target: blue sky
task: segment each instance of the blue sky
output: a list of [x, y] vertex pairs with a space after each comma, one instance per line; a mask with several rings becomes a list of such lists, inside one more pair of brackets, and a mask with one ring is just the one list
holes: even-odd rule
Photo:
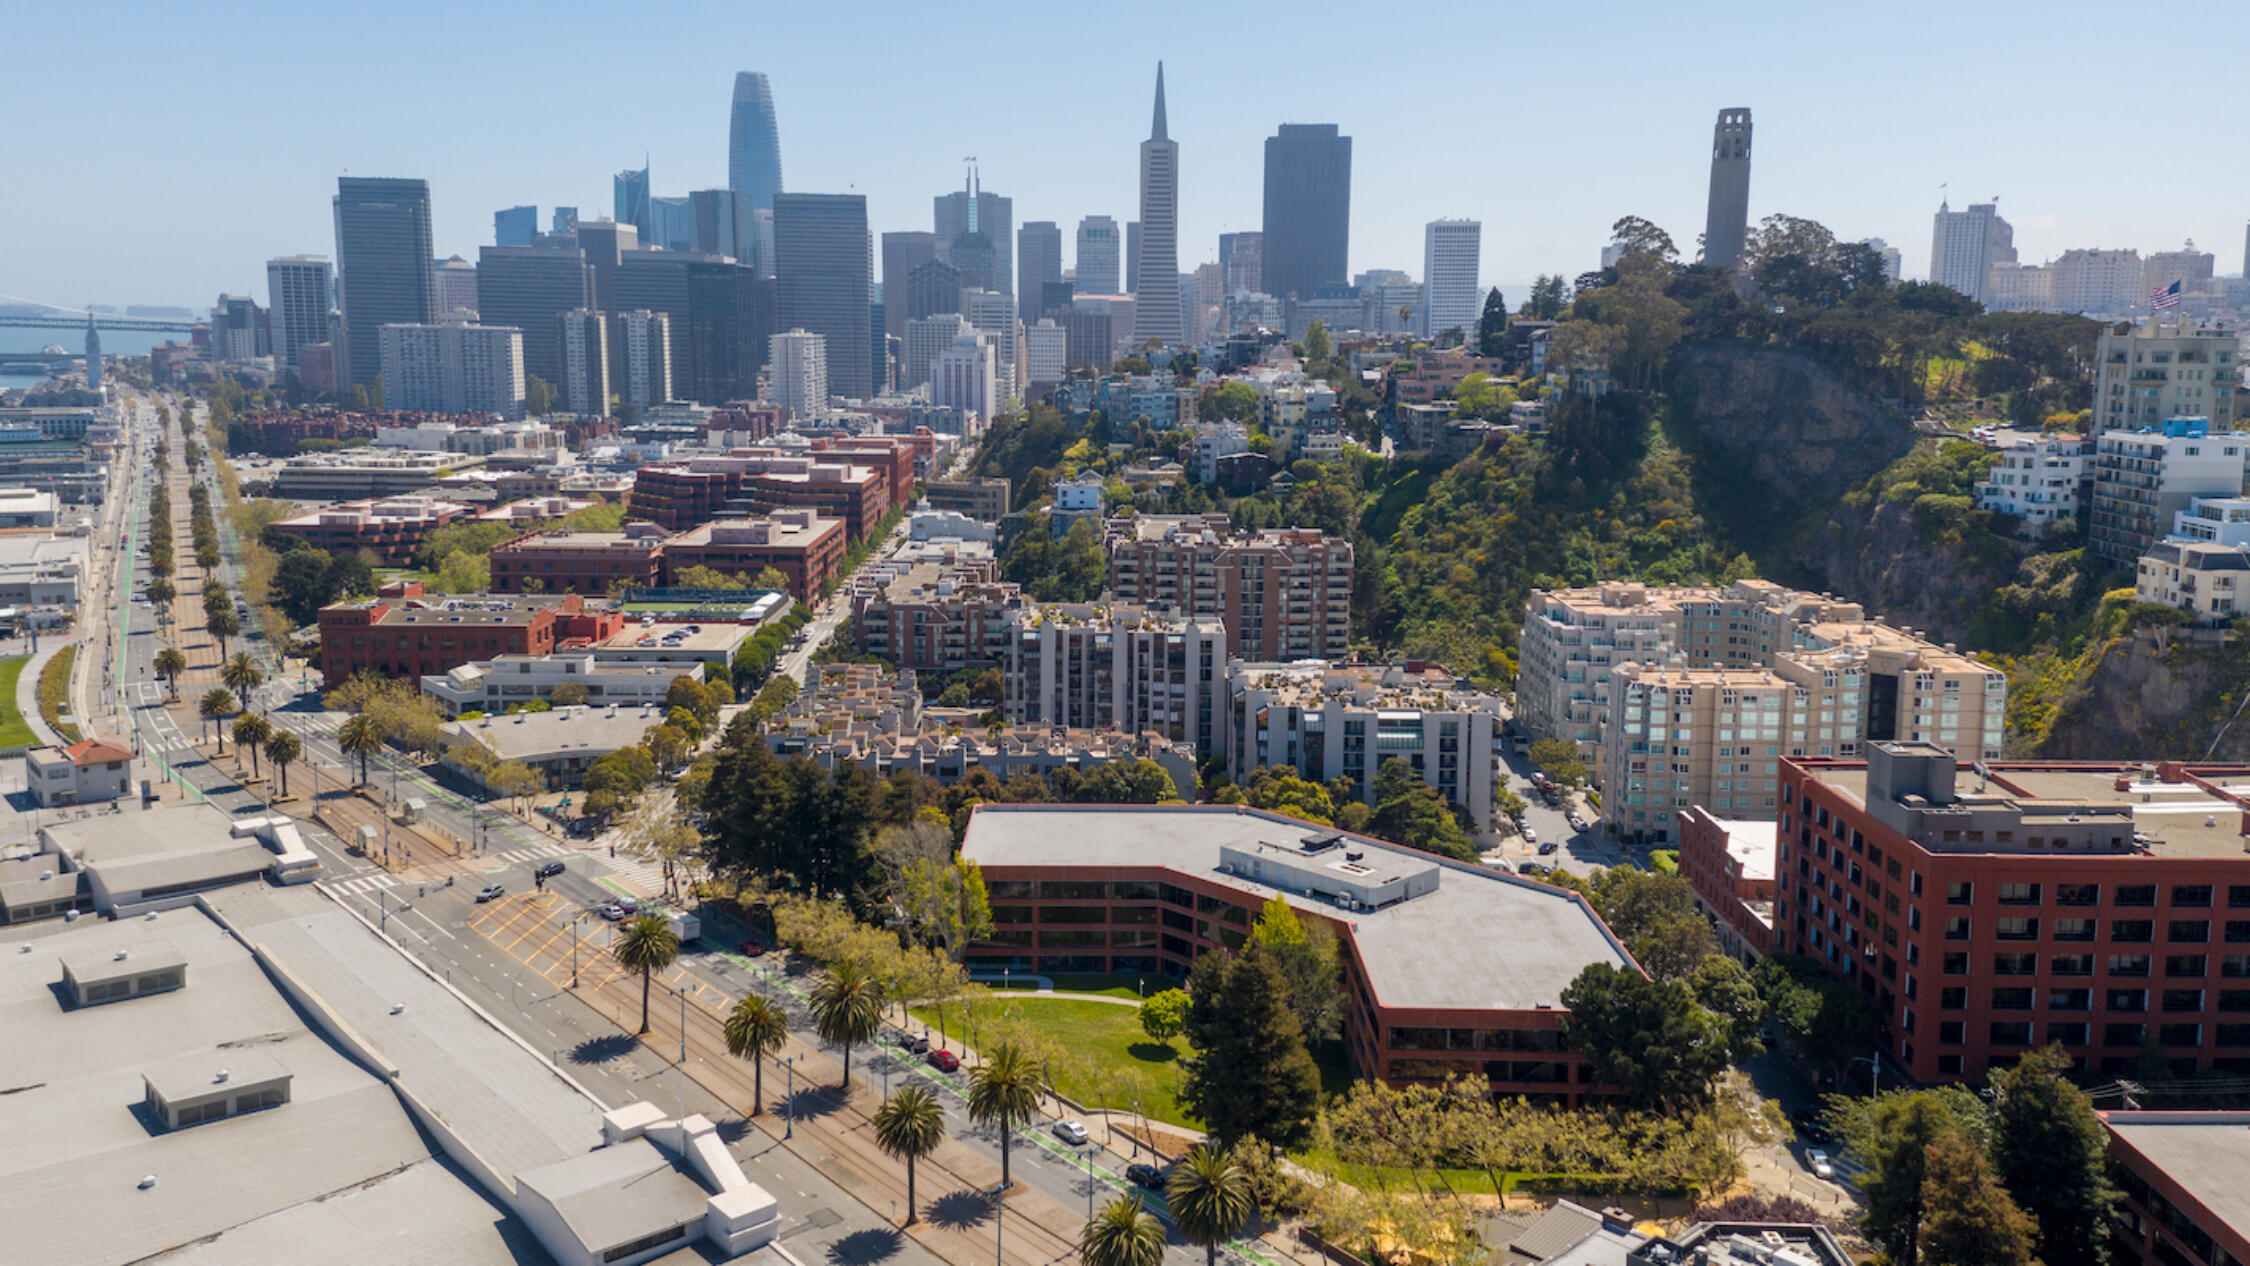
[[[2074, 246], [2174, 248], [2189, 236], [2240, 271], [2250, 184], [2225, 108], [2197, 103], [2215, 62], [2187, 60], [2194, 32], [2136, 39], [2113, 6], [1949, 3], [1347, 5], [1308, 0], [1287, 4], [709, 3], [118, 3], [35, 0], [9, 9], [9, 68], [1, 80], [0, 292], [59, 302], [209, 303], [220, 290], [264, 296], [263, 260], [276, 254], [333, 252], [329, 201], [338, 173], [421, 176], [432, 182], [438, 253], [475, 257], [498, 207], [527, 202], [607, 209], [611, 174], [649, 154], [659, 194], [724, 184], [727, 105], [736, 69], [766, 70], [775, 85], [786, 188], [867, 194], [874, 229], [930, 228], [930, 195], [959, 186], [964, 155], [979, 157], [987, 189], [1014, 197], [1016, 220], [1132, 217], [1156, 60], [1166, 61], [1172, 136], [1182, 144], [1182, 267], [1215, 257], [1217, 233], [1260, 226], [1262, 142], [1279, 122], [1338, 122], [1355, 140], [1351, 267], [1421, 269], [1421, 225], [1441, 215], [1482, 219], [1484, 280], [1514, 289], [1537, 272], [1592, 268], [1610, 221], [1629, 212], [1657, 220], [1689, 250], [1701, 225], [1710, 128], [1719, 107], [1750, 105], [1757, 125], [1751, 215], [1788, 212], [1901, 246], [1910, 276], [1926, 270], [1931, 213], [1946, 182], [1956, 204], [1997, 195], [2028, 261]], [[2204, 35], [2219, 46], [2240, 36], [2214, 11]]]

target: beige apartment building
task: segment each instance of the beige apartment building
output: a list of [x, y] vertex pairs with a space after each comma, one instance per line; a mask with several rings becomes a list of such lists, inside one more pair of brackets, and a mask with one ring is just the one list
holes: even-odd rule
[[1117, 518], [1106, 524], [1110, 595], [1121, 602], [1176, 608], [1191, 616], [1215, 618], [1225, 625], [1227, 655], [1253, 661], [1342, 658], [1347, 651], [1354, 554], [1349, 542], [1303, 527], [1233, 534], [1224, 514]]
[[1168, 610], [1106, 602], [1074, 604], [1020, 604], [1005, 613], [1004, 715], [1012, 725], [1117, 730], [1132, 734], [1154, 732], [1166, 738], [1193, 742], [1199, 751], [1217, 751], [1219, 701], [1224, 691], [1224, 629], [1218, 620]]
[[990, 545], [976, 542], [928, 541], [911, 544], [894, 558], [862, 569], [847, 592], [852, 611], [852, 627], [859, 649], [904, 670], [938, 671], [999, 666], [1007, 657], [1006, 612], [1023, 604], [1018, 584], [998, 581]]

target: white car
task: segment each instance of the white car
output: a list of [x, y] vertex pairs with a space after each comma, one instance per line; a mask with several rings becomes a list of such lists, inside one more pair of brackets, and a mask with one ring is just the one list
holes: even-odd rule
[[1836, 1174], [1831, 1159], [1824, 1150], [1809, 1147], [1805, 1152], [1806, 1165], [1815, 1176], [1827, 1180], [1833, 1180]]
[[1535, 829], [1530, 823], [1526, 822], [1521, 825], [1521, 832], [1524, 842], [1528, 844], [1538, 844], [1538, 837]]
[[1084, 1125], [1076, 1121], [1057, 1121], [1051, 1129], [1056, 1137], [1071, 1145], [1084, 1145], [1090, 1140], [1090, 1134]]

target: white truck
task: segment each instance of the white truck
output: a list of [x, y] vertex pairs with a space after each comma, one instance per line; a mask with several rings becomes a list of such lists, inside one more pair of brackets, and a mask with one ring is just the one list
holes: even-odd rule
[[677, 941], [683, 944], [700, 938], [700, 917], [690, 912], [665, 907], [661, 912]]

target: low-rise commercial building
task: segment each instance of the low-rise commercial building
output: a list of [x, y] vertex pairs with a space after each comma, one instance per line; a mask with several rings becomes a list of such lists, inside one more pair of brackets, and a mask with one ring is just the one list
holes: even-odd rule
[[400, 496], [343, 503], [273, 522], [272, 528], [335, 555], [368, 551], [382, 564], [394, 566], [409, 564], [429, 533], [476, 513], [472, 505], [425, 496]]
[[1678, 865], [1705, 910], [1711, 915], [1725, 951], [1744, 960], [1759, 958], [1771, 950], [1773, 939], [1773, 911], [1778, 827], [1776, 821], [1719, 818], [1697, 805], [1682, 812]]
[[[573, 706], [445, 723], [441, 728], [445, 766], [484, 787], [484, 773], [500, 763], [517, 763], [539, 774], [549, 789], [580, 787], [587, 768], [602, 756], [638, 744], [648, 730], [664, 723], [665, 711], [660, 707]], [[470, 744], [482, 749], [488, 759], [473, 760], [462, 749]]]
[[1234, 533], [1223, 514], [1118, 518], [1107, 523], [1108, 589], [1121, 602], [1177, 608], [1195, 616], [1217, 618], [1227, 628], [1229, 655], [1256, 661], [1340, 658], [1347, 652], [1354, 553], [1350, 542], [1307, 527]]
[[618, 533], [554, 529], [531, 532], [494, 547], [489, 556], [492, 592], [501, 594], [570, 593], [605, 596], [622, 586], [649, 587], [660, 583], [663, 553], [669, 535], [651, 523], [629, 523]]
[[1004, 715], [1016, 725], [1114, 729], [1130, 733], [1155, 732], [1169, 739], [1193, 742], [1200, 752], [1218, 749], [1226, 629], [1217, 620], [1124, 604], [1100, 602], [1075, 604], [1025, 604], [1005, 611]]
[[552, 702], [559, 687], [575, 686], [585, 691], [584, 704], [603, 707], [613, 704], [635, 709], [662, 706], [673, 682], [682, 675], [701, 677], [701, 664], [673, 667], [660, 664], [607, 663], [588, 651], [542, 655], [503, 655], [490, 660], [461, 665], [442, 675], [422, 676], [420, 691], [434, 700], [449, 718], [467, 712], [504, 713], [508, 708], [535, 702]]
[[527, 525], [559, 520], [601, 503], [591, 499], [574, 499], [558, 495], [550, 494], [514, 500], [476, 514], [475, 521]]
[[53, 627], [76, 620], [85, 575], [88, 544], [86, 537], [0, 536], [0, 608], [13, 608], [13, 620], [20, 626]]
[[[727, 675], [734, 655], [756, 631], [762, 620], [737, 621], [669, 619], [661, 620], [646, 617], [626, 624], [615, 632], [586, 644], [584, 648], [598, 664], [606, 666], [660, 666], [675, 674], [700, 672], [706, 681]], [[767, 590], [751, 609], [775, 613], [787, 608], [787, 597]]]
[[846, 548], [846, 525], [843, 519], [822, 516], [812, 509], [781, 509], [756, 517], [722, 519], [695, 526], [664, 541], [661, 550], [663, 584], [676, 585], [683, 570], [700, 565], [722, 573], [754, 579], [769, 567], [786, 577], [788, 593], [802, 601], [812, 602], [837, 578]]
[[971, 518], [995, 523], [1007, 515], [1012, 505], [1010, 480], [994, 477], [980, 477], [968, 479], [931, 481], [924, 486], [924, 500], [932, 510], [958, 512]]
[[2108, 1137], [2108, 1153], [2124, 1203], [2109, 1231], [2110, 1260], [2122, 1266], [2177, 1266], [2182, 1263], [2234, 1266], [2250, 1260], [2250, 1126], [2250, 1113], [2230, 1111], [2123, 1111], [2106, 1111], [2100, 1115]]
[[86, 739], [66, 746], [33, 748], [26, 753], [26, 783], [34, 801], [43, 808], [118, 800], [131, 794], [133, 753], [128, 749], [97, 739]]
[[995, 931], [968, 949], [968, 963], [980, 970], [1149, 973], [1181, 978], [1203, 952], [1240, 949], [1264, 903], [1276, 897], [1332, 930], [1343, 946], [1346, 1048], [1358, 1074], [1394, 1083], [1435, 1082], [1453, 1075], [1482, 1076], [1496, 1092], [1576, 1103], [1596, 1091], [1588, 1069], [1566, 1040], [1560, 992], [1590, 963], [1634, 969], [1624, 949], [1577, 893], [1272, 814], [1233, 806], [1028, 806], [985, 804], [973, 809], [961, 854], [981, 867], [990, 894]]
[[484, 466], [486, 459], [478, 455], [397, 450], [379, 452], [362, 449], [339, 452], [304, 454], [286, 459], [272, 472], [271, 494], [282, 498], [311, 501], [334, 501], [387, 496], [424, 489], [448, 476]]
[[52, 491], [21, 487], [0, 487], [0, 529], [51, 528], [57, 524], [58, 499]]
[[370, 668], [391, 677], [413, 680], [450, 671], [454, 667], [507, 654], [541, 655], [601, 641], [624, 629], [624, 616], [615, 610], [590, 604], [580, 595], [479, 595], [452, 597], [423, 597], [418, 584], [397, 586], [381, 597], [330, 604], [319, 612], [324, 686], [329, 689]]

